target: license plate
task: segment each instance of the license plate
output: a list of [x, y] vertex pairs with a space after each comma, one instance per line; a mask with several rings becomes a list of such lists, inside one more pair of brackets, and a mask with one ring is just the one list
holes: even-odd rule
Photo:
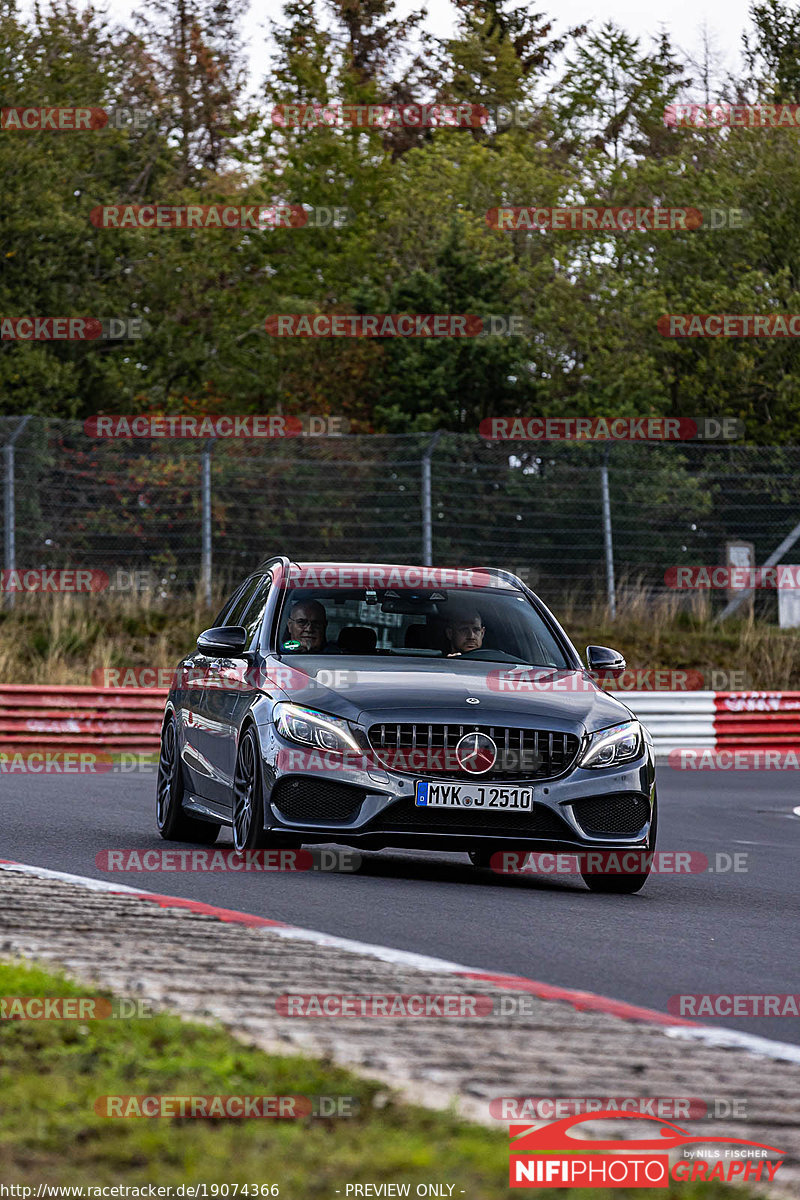
[[459, 808], [469, 808], [479, 812], [486, 811], [498, 812], [507, 811], [531, 811], [533, 802], [533, 789], [516, 786], [493, 786], [468, 783], [452, 783], [425, 781], [416, 781], [416, 807]]

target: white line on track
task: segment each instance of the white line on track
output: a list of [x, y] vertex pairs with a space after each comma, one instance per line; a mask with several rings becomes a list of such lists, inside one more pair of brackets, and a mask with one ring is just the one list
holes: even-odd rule
[[47, 878], [57, 879], [64, 882], [71, 882], [91, 890], [105, 892], [117, 892], [141, 894], [142, 889], [134, 888], [119, 884], [112, 884], [107, 881], [93, 879], [35, 866], [0, 860], [0, 869]]

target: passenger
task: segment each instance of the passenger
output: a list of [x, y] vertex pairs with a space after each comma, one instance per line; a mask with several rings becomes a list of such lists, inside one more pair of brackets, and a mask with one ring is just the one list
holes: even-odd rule
[[482, 648], [485, 629], [481, 615], [476, 609], [458, 614], [454, 614], [446, 619], [445, 632], [450, 648], [446, 656], [451, 657], [477, 650]]
[[287, 620], [288, 640], [299, 644], [295, 646], [284, 645], [284, 649], [289, 649], [297, 652], [316, 653], [338, 652], [338, 647], [333, 643], [329, 643], [326, 638], [327, 622], [327, 612], [320, 602], [312, 600], [301, 600], [292, 605]]

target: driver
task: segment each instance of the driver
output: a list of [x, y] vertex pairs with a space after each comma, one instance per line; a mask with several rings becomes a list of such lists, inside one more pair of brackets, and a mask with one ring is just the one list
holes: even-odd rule
[[485, 627], [480, 613], [475, 609], [454, 614], [449, 617], [445, 626], [445, 632], [450, 648], [446, 656], [451, 657], [481, 649], [485, 632]]
[[292, 605], [287, 620], [288, 637], [290, 641], [298, 643], [298, 647], [291, 647], [301, 652], [314, 653], [338, 652], [338, 647], [326, 641], [327, 615], [324, 605], [314, 600], [300, 600]]

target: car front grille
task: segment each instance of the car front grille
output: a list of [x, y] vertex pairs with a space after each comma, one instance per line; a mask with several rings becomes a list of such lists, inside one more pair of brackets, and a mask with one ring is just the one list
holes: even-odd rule
[[480, 725], [383, 723], [371, 726], [368, 734], [371, 747], [385, 767], [414, 775], [443, 774], [453, 778], [474, 779], [478, 776], [463, 769], [456, 760], [454, 749], [462, 736], [475, 732], [487, 734], [497, 745], [497, 758], [493, 767], [479, 775], [480, 779], [504, 779], [543, 780], [558, 777], [574, 764], [581, 742], [577, 735], [558, 731], [514, 728]]
[[545, 805], [534, 804], [531, 812], [497, 814], [497, 819], [488, 819], [481, 810], [451, 808], [440, 810], [417, 806], [411, 798], [396, 802], [380, 812], [366, 828], [371, 832], [377, 827], [387, 830], [404, 830], [412, 828], [416, 831], [443, 834], [472, 834], [482, 837], [503, 837], [524, 836], [558, 839], [575, 837], [574, 831], [554, 812]]
[[275, 786], [270, 797], [272, 805], [278, 810], [283, 820], [290, 822], [310, 822], [323, 824], [351, 822], [357, 815], [366, 795], [365, 791], [347, 784], [303, 777], [279, 780]]
[[637, 835], [649, 819], [650, 806], [646, 796], [636, 793], [620, 793], [586, 798], [574, 802], [572, 807], [575, 818], [586, 834], [592, 836]]

